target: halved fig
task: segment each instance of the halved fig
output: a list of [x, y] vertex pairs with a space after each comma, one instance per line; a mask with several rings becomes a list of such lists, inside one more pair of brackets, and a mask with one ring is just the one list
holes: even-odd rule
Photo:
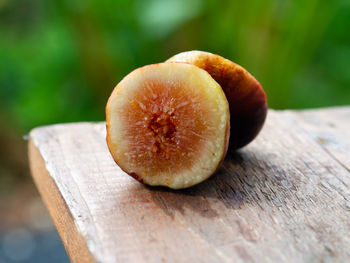
[[207, 52], [199, 51], [190, 51], [176, 54], [165, 62], [181, 62], [193, 64], [207, 71], [221, 86], [224, 91], [229, 103], [231, 128], [229, 151], [243, 147], [252, 141], [260, 131], [266, 118], [267, 112], [267, 102], [265, 93], [259, 82], [246, 70], [237, 64], [218, 55]]
[[174, 189], [185, 188], [199, 183], [211, 176], [217, 169], [223, 160], [227, 151], [229, 136], [229, 106], [224, 93], [218, 83], [205, 71], [193, 65], [182, 63], [162, 63], [145, 66], [135, 70], [125, 77], [114, 89], [107, 103], [106, 109], [107, 131], [107, 141], [109, 149], [114, 159], [121, 169], [141, 182], [155, 186], [166, 186]]

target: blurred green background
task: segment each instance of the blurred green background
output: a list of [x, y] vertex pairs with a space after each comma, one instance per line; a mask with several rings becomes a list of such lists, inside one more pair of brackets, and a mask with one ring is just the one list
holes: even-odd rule
[[[0, 229], [8, 229], [27, 222], [25, 208], [21, 213], [23, 220], [14, 220], [22, 207], [27, 207], [29, 198], [23, 192], [34, 198], [37, 194], [31, 184], [26, 156], [26, 142], [21, 138], [32, 128], [41, 125], [62, 122], [105, 120], [104, 107], [112, 88], [130, 71], [143, 65], [160, 62], [179, 52], [196, 49], [217, 53], [243, 66], [259, 80], [267, 93], [269, 106], [276, 109], [317, 107], [350, 104], [350, 0], [265, 0], [238, 1], [162, 0], [123, 0], [113, 1], [65, 0], [57, 1], [35, 0], [0, 0], [0, 194], [2, 218]], [[20, 198], [27, 201], [12, 201]]]

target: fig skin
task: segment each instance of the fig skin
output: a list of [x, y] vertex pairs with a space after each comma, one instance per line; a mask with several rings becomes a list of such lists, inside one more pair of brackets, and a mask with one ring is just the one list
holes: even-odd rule
[[[205, 180], [215, 173], [223, 161], [227, 152], [230, 133], [229, 106], [225, 95], [218, 83], [205, 71], [193, 65], [182, 63], [159, 63], [138, 68], [126, 76], [114, 89], [106, 105], [106, 112], [107, 144], [113, 158], [120, 168], [139, 182], [153, 186], [163, 186], [175, 189], [187, 188]], [[142, 120], [151, 119], [156, 104], [157, 111], [164, 108], [169, 109], [169, 102], [173, 98], [173, 114], [163, 118], [167, 120], [174, 118], [174, 132], [171, 136], [180, 143], [176, 151], [171, 150], [169, 156], [161, 150], [164, 148], [153, 144], [155, 132], [143, 127], [150, 127], [149, 122]], [[196, 122], [200, 123], [193, 129], [202, 137], [195, 142], [195, 136], [185, 135], [185, 129], [189, 135], [191, 124]], [[172, 138], [163, 138], [162, 141], [166, 140], [164, 150], [171, 149], [166, 143], [171, 143]], [[151, 99], [163, 96], [160, 105]], [[193, 152], [186, 151], [188, 144], [193, 148]], [[145, 93], [148, 88], [152, 89], [151, 93]], [[186, 104], [186, 99], [193, 99]], [[147, 156], [138, 159], [139, 155]], [[182, 158], [183, 152], [187, 154]], [[162, 111], [165, 115], [169, 112]], [[134, 126], [140, 122], [140, 126]]]
[[247, 70], [235, 63], [218, 55], [202, 51], [189, 51], [180, 53], [170, 58], [165, 62], [177, 62], [190, 63], [203, 69], [209, 73], [220, 85], [223, 89], [229, 103], [230, 111], [230, 122], [231, 130], [229, 146], [229, 152], [243, 147], [250, 143], [258, 134], [262, 128], [266, 118], [268, 106], [265, 92], [260, 84]]

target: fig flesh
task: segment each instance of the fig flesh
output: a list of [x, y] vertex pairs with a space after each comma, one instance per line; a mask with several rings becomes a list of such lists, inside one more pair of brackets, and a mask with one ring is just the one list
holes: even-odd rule
[[165, 62], [182, 62], [195, 65], [207, 71], [220, 85], [223, 89], [229, 103], [230, 111], [230, 122], [231, 129], [229, 151], [238, 149], [250, 143], [257, 135], [260, 131], [265, 121], [267, 113], [267, 104], [266, 95], [260, 83], [246, 70], [237, 64], [218, 55], [207, 52], [199, 51], [189, 51], [180, 53], [170, 58]]
[[189, 187], [199, 183], [211, 176], [217, 169], [223, 160], [227, 152], [229, 137], [229, 106], [224, 93], [218, 83], [205, 71], [193, 65], [184, 63], [160, 63], [139, 68], [127, 75], [114, 89], [106, 105], [107, 144], [116, 163], [127, 173], [143, 183], [154, 186], [164, 186], [176, 189]]

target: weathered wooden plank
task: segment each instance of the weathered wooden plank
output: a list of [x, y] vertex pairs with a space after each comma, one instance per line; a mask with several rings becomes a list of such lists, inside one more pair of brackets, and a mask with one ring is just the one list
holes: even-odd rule
[[45, 163], [41, 156], [39, 151], [30, 140], [28, 148], [32, 174], [35, 174], [34, 179], [44, 200], [53, 219], [68, 254], [72, 262], [93, 262], [94, 260], [86, 245], [86, 242], [84, 238], [77, 230], [74, 220], [66, 203], [58, 189], [57, 186], [45, 167]]
[[[227, 158], [218, 173], [207, 181], [190, 189], [175, 191], [159, 188], [151, 188], [140, 184], [125, 174], [113, 161], [106, 147], [104, 123], [84, 123], [57, 125], [34, 129], [30, 135], [30, 150], [32, 174], [53, 218], [72, 261], [81, 262], [80, 257], [67, 238], [79, 240], [84, 261], [117, 262], [297, 262], [346, 261], [350, 256], [350, 176], [349, 168], [350, 146], [348, 133], [350, 125], [350, 107], [310, 111], [270, 111], [263, 131], [253, 143]], [[39, 162], [44, 162], [46, 167], [37, 167]], [[71, 216], [71, 221], [63, 219]], [[81, 235], [86, 243], [81, 242]]]
[[325, 150], [335, 159], [345, 167], [349, 172], [350, 170], [350, 107], [338, 107], [331, 110], [327, 109], [322, 109], [302, 111], [285, 111], [286, 115], [288, 116], [302, 128]]

